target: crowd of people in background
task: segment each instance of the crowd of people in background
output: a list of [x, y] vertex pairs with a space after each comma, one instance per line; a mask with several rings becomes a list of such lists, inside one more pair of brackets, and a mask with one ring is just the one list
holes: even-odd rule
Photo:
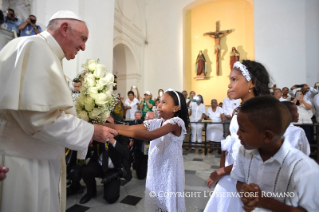
[[29, 36], [38, 34], [42, 32], [42, 30], [40, 26], [35, 23], [37, 23], [37, 19], [35, 15], [29, 15], [29, 16], [25, 21], [21, 21], [21, 19], [16, 15], [14, 10], [10, 8], [6, 11], [6, 12], [5, 16], [1, 10], [0, 11], [0, 25], [1, 27], [10, 31], [14, 31], [18, 37]]

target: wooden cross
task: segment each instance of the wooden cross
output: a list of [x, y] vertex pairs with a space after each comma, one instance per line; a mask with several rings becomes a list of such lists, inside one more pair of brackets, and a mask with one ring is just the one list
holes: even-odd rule
[[228, 34], [229, 34], [234, 31], [233, 30], [229, 30], [219, 31], [219, 21], [217, 21], [216, 24], [216, 32], [207, 32], [203, 34], [204, 36], [207, 35], [211, 37], [215, 40], [215, 52], [214, 52], [216, 55], [216, 73], [218, 77], [220, 74], [219, 70], [219, 66], [220, 50], [221, 50], [220, 43], [220, 39]]

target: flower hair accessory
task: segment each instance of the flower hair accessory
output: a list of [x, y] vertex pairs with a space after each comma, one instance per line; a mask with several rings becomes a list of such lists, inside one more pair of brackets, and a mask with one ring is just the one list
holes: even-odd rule
[[174, 92], [178, 99], [179, 106], [179, 110], [181, 110], [181, 103], [180, 98], [177, 92], [170, 88], [168, 89], [163, 93], [169, 92], [167, 91], [171, 91]]
[[248, 82], [251, 80], [251, 77], [248, 70], [247, 71], [247, 67], [238, 61], [234, 63], [233, 68], [238, 68], [241, 72], [244, 77], [245, 77]]

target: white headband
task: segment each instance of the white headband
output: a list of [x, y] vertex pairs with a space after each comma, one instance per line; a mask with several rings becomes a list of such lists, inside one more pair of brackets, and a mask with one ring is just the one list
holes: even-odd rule
[[177, 92], [170, 88], [166, 90], [165, 93], [168, 91], [171, 91], [175, 93], [178, 99], [179, 105], [179, 110], [181, 110], [181, 103], [180, 98]]
[[247, 71], [247, 67], [238, 61], [234, 63], [233, 68], [238, 68], [241, 72], [244, 77], [245, 77], [248, 82], [251, 80], [251, 77], [248, 70]]

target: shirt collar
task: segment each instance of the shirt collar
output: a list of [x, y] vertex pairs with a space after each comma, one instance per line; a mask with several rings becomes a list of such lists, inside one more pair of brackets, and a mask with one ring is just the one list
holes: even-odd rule
[[52, 50], [57, 56], [61, 61], [65, 56], [65, 55], [62, 49], [58, 43], [52, 35], [48, 32], [47, 31], [43, 31], [43, 32], [39, 34], [49, 45]]
[[[291, 147], [291, 145], [287, 139], [286, 138], [280, 148], [274, 156], [270, 158], [266, 161], [263, 163], [270, 163], [276, 160], [279, 164], [282, 164], [285, 158]], [[258, 149], [251, 150], [251, 152], [257, 157], [261, 159], [261, 157], [259, 153]]]

